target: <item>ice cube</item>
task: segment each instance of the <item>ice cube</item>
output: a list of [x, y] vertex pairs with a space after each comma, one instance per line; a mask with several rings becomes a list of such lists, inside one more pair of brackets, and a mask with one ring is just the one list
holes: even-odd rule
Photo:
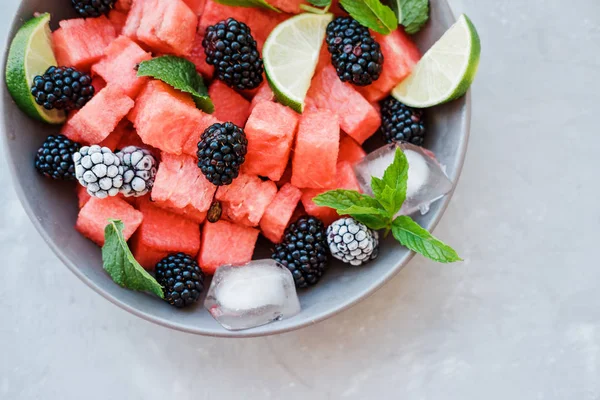
[[452, 190], [453, 185], [432, 152], [409, 143], [397, 143], [384, 146], [371, 153], [355, 166], [355, 171], [363, 192], [372, 195], [371, 180], [373, 176], [381, 178], [389, 165], [393, 162], [396, 148], [401, 148], [406, 156], [409, 166], [407, 188], [407, 197], [398, 215], [408, 215], [420, 210], [423, 214], [427, 212], [431, 203], [439, 199]]
[[239, 330], [252, 328], [293, 316], [299, 313], [301, 309], [293, 277], [290, 271], [275, 261], [266, 259], [253, 261], [241, 266], [228, 265], [219, 267], [216, 271], [204, 303], [205, 307], [222, 326], [230, 330]]

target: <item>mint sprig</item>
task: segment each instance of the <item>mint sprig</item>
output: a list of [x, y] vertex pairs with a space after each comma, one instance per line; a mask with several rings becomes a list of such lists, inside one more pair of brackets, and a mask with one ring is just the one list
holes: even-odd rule
[[332, 190], [319, 195], [312, 199], [316, 205], [333, 208], [341, 215], [349, 215], [370, 228], [376, 230], [385, 229], [386, 233], [391, 231], [395, 239], [409, 249], [437, 262], [448, 263], [462, 260], [458, 255], [455, 250], [432, 235], [426, 230], [420, 226], [409, 216], [395, 216], [401, 208], [406, 198], [409, 164], [402, 150], [398, 148], [395, 153], [394, 160], [384, 173], [382, 178], [373, 177], [371, 184], [374, 197], [350, 190]]
[[[324, 14], [328, 12], [333, 0], [307, 0], [312, 6], [305, 4], [300, 4], [300, 8], [305, 11], [318, 14]], [[323, 8], [317, 8], [321, 6]]]
[[398, 25], [398, 20], [395, 13], [387, 6], [381, 3], [380, 0], [341, 0], [340, 3], [347, 12], [362, 25], [367, 27], [379, 33], [386, 35], [397, 29]]
[[399, 23], [404, 26], [405, 31], [409, 34], [416, 34], [425, 24], [429, 18], [429, 0], [390, 0], [389, 2], [392, 8], [396, 13]]
[[164, 299], [164, 294], [161, 286], [135, 259], [128, 246], [123, 234], [124, 224], [119, 220], [109, 219], [109, 223], [105, 228], [105, 243], [102, 249], [103, 267], [110, 276], [114, 282], [123, 287], [134, 290], [151, 292]]
[[202, 77], [196, 70], [195, 65], [190, 61], [183, 58], [169, 55], [155, 58], [140, 63], [137, 73], [137, 77], [152, 77], [166, 83], [174, 88], [183, 92], [191, 94], [198, 108], [208, 113], [214, 113], [214, 104], [210, 98]]
[[281, 11], [264, 0], [214, 0], [218, 3], [229, 6], [250, 7], [255, 7], [267, 9], [280, 13]]

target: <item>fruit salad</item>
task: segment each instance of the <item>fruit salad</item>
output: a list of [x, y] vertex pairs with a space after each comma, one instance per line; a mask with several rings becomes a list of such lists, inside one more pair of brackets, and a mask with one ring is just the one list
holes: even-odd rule
[[[58, 29], [50, 31], [51, 15], [42, 11], [23, 24], [11, 44], [6, 71], [7, 88], [22, 111], [39, 121], [61, 127], [46, 138], [32, 159], [41, 179], [73, 181], [73, 196], [78, 198], [77, 231], [100, 247], [105, 271], [120, 286], [158, 296], [176, 308], [194, 307], [204, 295], [206, 309], [228, 329], [245, 329], [297, 314], [301, 310], [296, 291], [317, 285], [330, 268], [367, 268], [377, 257], [383, 238], [390, 234], [397, 240], [388, 246], [403, 246], [441, 263], [461, 261], [456, 252], [420, 226], [409, 216], [449, 192], [453, 186], [433, 154], [422, 147], [427, 145], [427, 108], [464, 96], [474, 78], [480, 54], [479, 38], [471, 21], [464, 14], [423, 56], [411, 37], [428, 22], [428, 0], [392, 0], [392, 4], [372, 0], [65, 0], [63, 6], [72, 8], [73, 18], [58, 21]], [[260, 234], [271, 243], [272, 260], [252, 260]], [[384, 146], [369, 155], [362, 145], [367, 141]]]

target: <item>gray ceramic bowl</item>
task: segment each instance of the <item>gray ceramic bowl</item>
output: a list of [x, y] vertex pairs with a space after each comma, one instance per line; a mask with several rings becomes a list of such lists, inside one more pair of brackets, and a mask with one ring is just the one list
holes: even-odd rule
[[[52, 182], [40, 177], [33, 168], [32, 157], [46, 136], [58, 130], [30, 119], [20, 112], [5, 89], [2, 94], [2, 132], [6, 157], [13, 176], [19, 175], [19, 179], [14, 179], [16, 190], [25, 210], [47, 243], [72, 272], [98, 293], [120, 307], [140, 317], [167, 327], [196, 334], [230, 337], [248, 337], [274, 334], [294, 330], [323, 320], [350, 307], [374, 292], [397, 273], [410, 261], [413, 255], [390, 239], [383, 241], [379, 258], [365, 268], [348, 268], [336, 263], [318, 285], [312, 289], [299, 291], [303, 311], [293, 318], [246, 331], [230, 332], [221, 327], [200, 305], [189, 311], [178, 311], [157, 298], [120, 288], [102, 270], [100, 249], [74, 230], [77, 213], [77, 202], [73, 184]], [[468, 139], [470, 120], [470, 98], [469, 95], [456, 101], [430, 110], [427, 114], [429, 130], [426, 147], [434, 151], [441, 163], [446, 164], [449, 177], [456, 183], [462, 167]], [[68, 0], [22, 0], [18, 13], [13, 17], [9, 42], [23, 22], [36, 11], [52, 13], [54, 25], [61, 19], [74, 17], [67, 6]], [[421, 49], [428, 49], [456, 19], [445, 0], [431, 0], [431, 20], [425, 29], [417, 35], [416, 40]], [[418, 218], [419, 223], [431, 230], [437, 224], [450, 200], [450, 195], [434, 204], [426, 216]], [[254, 258], [268, 256], [268, 244], [260, 242]], [[378, 144], [374, 142], [367, 145], [374, 147]]]

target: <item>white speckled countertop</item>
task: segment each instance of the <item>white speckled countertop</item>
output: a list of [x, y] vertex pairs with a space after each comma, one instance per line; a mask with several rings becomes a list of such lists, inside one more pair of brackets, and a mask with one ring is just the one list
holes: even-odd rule
[[[0, 400], [209, 399], [445, 399], [528, 400], [539, 399], [600, 399], [600, 267], [596, 250], [600, 236], [600, 185], [598, 177], [600, 82], [600, 3], [596, 0], [504, 0], [500, 1], [450, 0], [455, 13], [467, 12], [479, 29], [483, 45], [481, 69], [473, 90], [473, 119], [471, 140], [464, 171], [455, 195], [436, 233], [457, 247], [467, 260], [461, 265], [440, 266], [418, 257], [385, 287], [354, 308], [320, 324], [281, 336], [240, 340], [229, 340], [194, 336], [161, 328], [126, 313], [90, 290], [60, 263], [34, 230], [12, 190], [5, 162], [0, 159], [0, 242], [2, 258], [0, 278]], [[1, 0], [0, 13], [13, 15], [19, 0]], [[3, 43], [9, 26], [3, 25], [1, 36]]]

